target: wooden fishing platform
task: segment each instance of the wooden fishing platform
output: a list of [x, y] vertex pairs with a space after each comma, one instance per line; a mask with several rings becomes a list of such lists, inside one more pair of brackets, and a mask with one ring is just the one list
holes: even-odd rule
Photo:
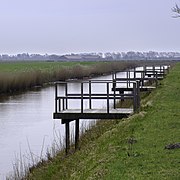
[[[55, 111], [53, 114], [53, 119], [61, 119], [61, 123], [65, 124], [66, 154], [68, 154], [70, 147], [70, 122], [75, 120], [75, 149], [78, 149], [79, 139], [79, 119], [119, 119], [127, 117], [132, 114], [140, 110], [140, 91], [148, 91], [152, 90], [156, 88], [158, 84], [158, 80], [161, 80], [169, 71], [169, 66], [161, 66], [159, 67], [151, 67], [149, 70], [147, 66], [142, 70], [133, 70], [127, 71], [125, 77], [118, 77], [117, 72], [114, 72], [111, 80], [100, 80], [78, 81], [73, 81], [59, 82], [55, 83]], [[125, 99], [131, 100], [133, 104], [126, 108], [121, 108], [117, 107], [117, 102], [127, 100]], [[79, 91], [76, 93], [69, 92], [69, 86], [71, 87], [72, 84], [75, 84], [79, 86]], [[94, 101], [103, 101], [103, 108], [98, 108], [94, 106]], [[102, 85], [104, 92], [98, 92], [97, 85]], [[70, 106], [75, 101], [75, 107]], [[63, 89], [63, 93], [59, 91]]]
[[108, 114], [106, 109], [85, 109], [83, 113], [81, 113], [79, 109], [67, 110], [61, 111], [61, 113], [58, 113], [54, 114], [54, 118], [57, 119], [62, 119], [62, 124], [65, 124], [68, 120], [69, 122], [75, 119], [119, 119], [127, 117], [134, 112], [132, 108], [117, 108], [115, 109], [110, 109]]
[[[131, 114], [138, 109], [138, 100], [139, 92], [138, 83], [134, 82], [133, 86], [132, 93], [126, 94], [118, 94], [117, 95], [115, 91], [110, 91], [111, 88], [113, 84], [113, 80], [99, 81], [95, 80], [97, 81], [85, 81], [79, 82], [75, 81], [62, 82], [56, 83], [56, 95], [54, 119], [62, 119], [63, 123], [67, 121], [72, 121], [75, 119], [115, 119], [119, 118], [126, 117], [130, 114]], [[117, 101], [123, 99], [123, 100], [127, 99], [131, 99], [133, 102], [133, 107], [129, 108], [117, 108], [116, 105]], [[68, 90], [68, 84], [72, 83], [80, 83], [81, 88], [81, 92], [77, 93], [69, 93]], [[101, 84], [105, 85], [106, 89], [106, 94], [105, 92], [101, 93], [92, 93], [92, 88], [93, 84]], [[96, 108], [98, 107], [93, 107], [93, 101], [105, 101], [106, 103], [104, 108], [98, 109]], [[64, 86], [65, 84], [65, 95], [62, 96], [58, 95], [58, 86], [63, 84]], [[79, 101], [80, 105], [78, 109], [76, 108], [69, 108], [69, 104], [70, 104], [72, 100]], [[88, 87], [88, 93], [84, 93], [84, 86]], [[85, 101], [86, 103], [86, 108], [85, 105]], [[87, 106], [88, 103], [88, 108]]]

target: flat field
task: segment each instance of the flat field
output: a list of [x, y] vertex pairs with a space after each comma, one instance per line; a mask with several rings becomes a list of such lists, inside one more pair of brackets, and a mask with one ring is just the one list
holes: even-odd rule
[[78, 64], [79, 65], [87, 66], [95, 64], [97, 62], [1, 62], [0, 65], [0, 72], [20, 72], [36, 70], [50, 71], [53, 70], [58, 69], [64, 66], [67, 67], [69, 67], [74, 66]]

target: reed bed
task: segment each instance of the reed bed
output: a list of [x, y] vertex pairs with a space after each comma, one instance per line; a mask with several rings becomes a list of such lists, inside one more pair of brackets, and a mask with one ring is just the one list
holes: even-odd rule
[[103, 62], [91, 65], [85, 65], [77, 64], [73, 66], [66, 66], [56, 69], [48, 71], [38, 70], [11, 72], [0, 72], [0, 94], [15, 93], [15, 92], [24, 91], [36, 86], [42, 86], [46, 83], [57, 81], [60, 81], [75, 78], [81, 79], [84, 77], [91, 77], [100, 75], [108, 73], [119, 70], [120, 71], [129, 68], [133, 67], [136, 65], [134, 63], [122, 62], [106, 62], [102, 63]]

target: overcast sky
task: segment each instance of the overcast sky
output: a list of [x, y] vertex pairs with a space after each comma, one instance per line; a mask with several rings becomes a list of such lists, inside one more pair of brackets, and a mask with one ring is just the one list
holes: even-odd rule
[[157, 51], [180, 51], [180, 18], [172, 18], [173, 14], [171, 9], [176, 3], [180, 5], [180, 0], [0, 0], [0, 54], [14, 54], [26, 52], [28, 53], [53, 54], [77, 53], [84, 52], [117, 52], [134, 50], [132, 51], [148, 51], [152, 50]]

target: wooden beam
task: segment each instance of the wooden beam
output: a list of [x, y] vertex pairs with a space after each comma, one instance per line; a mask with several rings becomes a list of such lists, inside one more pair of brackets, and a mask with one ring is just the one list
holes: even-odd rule
[[75, 121], [75, 150], [79, 149], [79, 119], [78, 119], [76, 120]]
[[70, 123], [68, 122], [66, 122], [65, 125], [65, 136], [66, 146], [66, 150], [65, 148], [66, 152], [66, 156], [69, 152], [70, 148], [70, 125], [69, 127]]

